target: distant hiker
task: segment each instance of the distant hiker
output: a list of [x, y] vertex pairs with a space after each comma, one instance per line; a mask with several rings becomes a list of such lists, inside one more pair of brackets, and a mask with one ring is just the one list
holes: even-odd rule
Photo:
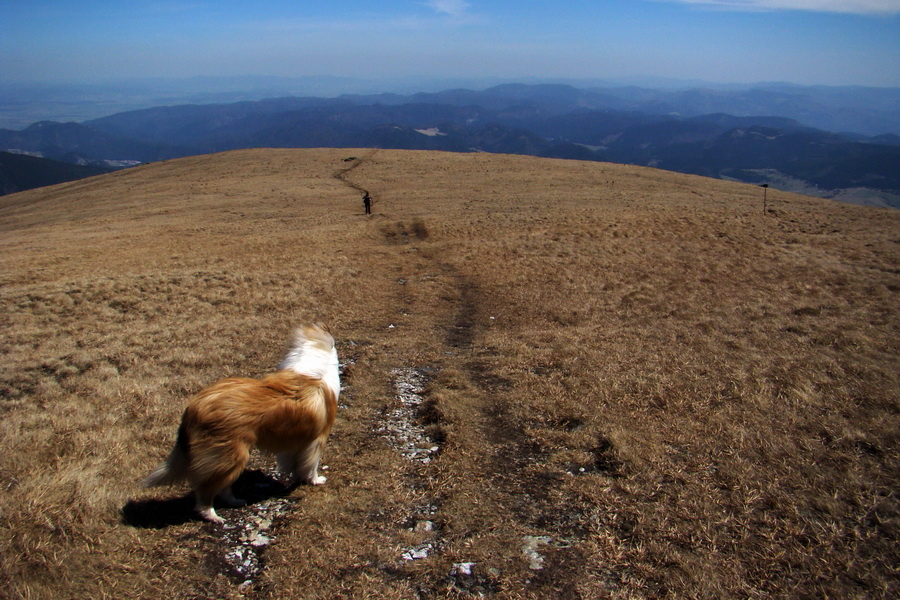
[[367, 190], [362, 198], [364, 205], [366, 215], [371, 214], [371, 209], [372, 199]]

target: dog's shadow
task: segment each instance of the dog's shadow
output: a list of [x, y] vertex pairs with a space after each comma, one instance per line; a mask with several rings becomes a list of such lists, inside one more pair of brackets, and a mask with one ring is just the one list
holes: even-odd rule
[[[160, 529], [202, 519], [194, 511], [194, 495], [189, 493], [175, 498], [163, 499], [129, 500], [121, 510], [122, 521], [126, 524], [137, 528], [152, 529]], [[260, 469], [245, 470], [232, 487], [235, 496], [246, 501], [249, 506], [275, 497], [287, 496], [296, 486], [288, 486]]]

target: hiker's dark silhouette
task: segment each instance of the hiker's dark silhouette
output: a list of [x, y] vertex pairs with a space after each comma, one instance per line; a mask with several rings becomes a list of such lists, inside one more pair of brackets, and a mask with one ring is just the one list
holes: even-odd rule
[[367, 190], [362, 198], [364, 205], [366, 215], [371, 214], [372, 199]]

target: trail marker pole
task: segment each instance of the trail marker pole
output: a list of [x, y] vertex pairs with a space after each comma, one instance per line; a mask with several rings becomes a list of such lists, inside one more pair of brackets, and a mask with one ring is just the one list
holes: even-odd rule
[[763, 213], [765, 214], [767, 210], [767, 194], [768, 184], [762, 184], [761, 186], [764, 190], [764, 194]]

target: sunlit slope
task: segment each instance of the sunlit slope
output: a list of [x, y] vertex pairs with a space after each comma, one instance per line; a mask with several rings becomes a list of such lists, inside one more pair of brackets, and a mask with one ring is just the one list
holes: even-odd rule
[[[494, 155], [362, 150], [260, 150], [181, 159], [0, 198], [0, 414], [0, 566], [12, 597], [235, 597], [302, 598], [443, 596], [450, 588], [496, 597], [890, 597], [897, 584], [898, 317], [900, 213], [768, 191], [764, 213], [762, 188], [629, 166]], [[259, 554], [263, 569], [244, 587], [228, 561], [223, 530], [192, 520], [181, 490], [140, 490], [137, 483], [167, 454], [187, 396], [221, 376], [261, 376], [277, 364], [292, 324], [320, 320], [332, 326], [344, 364], [342, 406], [326, 455], [328, 485], [294, 490], [270, 534], [276, 540]], [[431, 460], [410, 460], [387, 425], [400, 419]], [[406, 408], [401, 397], [413, 374], [421, 401]], [[219, 513], [234, 525], [263, 503]], [[375, 197], [372, 217], [362, 215], [361, 189]], [[254, 470], [272, 463], [259, 456]]]

